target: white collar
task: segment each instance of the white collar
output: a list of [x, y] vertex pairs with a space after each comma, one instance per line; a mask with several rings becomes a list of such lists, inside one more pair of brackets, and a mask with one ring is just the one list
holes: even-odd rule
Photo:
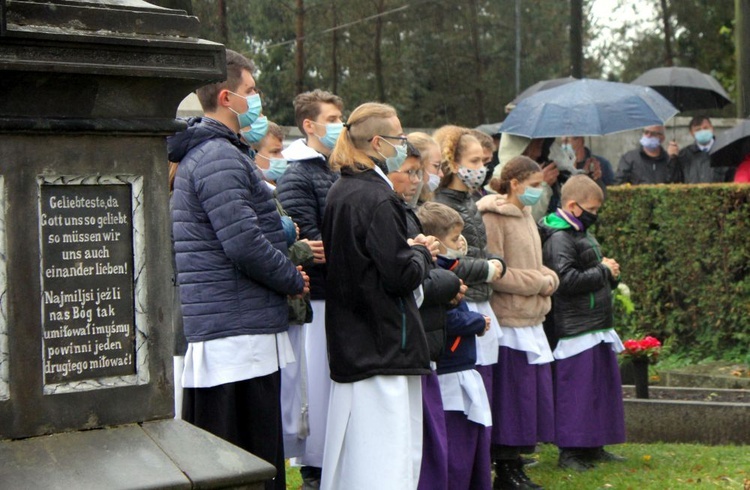
[[388, 184], [392, 190], [395, 190], [393, 184], [390, 180], [382, 170], [376, 163], [374, 167], [375, 172], [383, 178]]
[[713, 144], [714, 146], [715, 138], [711, 138], [713, 139], [706, 145], [701, 145], [696, 142], [697, 147], [702, 151], [708, 152], [712, 148]]

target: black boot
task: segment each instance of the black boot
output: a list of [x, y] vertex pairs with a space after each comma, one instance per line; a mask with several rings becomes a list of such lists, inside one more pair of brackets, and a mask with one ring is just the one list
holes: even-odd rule
[[514, 471], [517, 477], [525, 483], [527, 489], [537, 489], [535, 490], [543, 489], [543, 487], [533, 482], [526, 474], [524, 470], [524, 465], [523, 461], [520, 457], [515, 463], [514, 461], [515, 466]]
[[594, 467], [595, 465], [589, 458], [588, 460], [585, 450], [569, 449], [563, 449], [561, 448], [559, 452], [558, 467], [565, 469], [570, 469], [581, 472], [586, 471]]
[[497, 460], [495, 469], [496, 475], [493, 484], [493, 490], [534, 490], [540, 488], [531, 482], [522, 470], [520, 460]]

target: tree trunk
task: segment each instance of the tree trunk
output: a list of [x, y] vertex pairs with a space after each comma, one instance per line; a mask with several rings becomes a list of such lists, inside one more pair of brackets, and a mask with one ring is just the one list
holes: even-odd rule
[[571, 75], [576, 78], [583, 78], [583, 0], [570, 0], [570, 51]]
[[672, 38], [669, 7], [667, 0], [661, 0], [661, 5], [664, 28], [665, 56], [664, 62], [665, 66], [674, 66], [673, 56], [671, 38]]
[[470, 29], [474, 63], [475, 91], [475, 113], [479, 122], [485, 122], [484, 101], [482, 86], [484, 68], [482, 60], [479, 33], [479, 25], [477, 0], [470, 0], [469, 5], [471, 18], [470, 19]]
[[332, 72], [331, 76], [332, 80], [332, 91], [335, 95], [338, 91], [338, 76], [339, 72], [337, 55], [338, 35], [338, 19], [336, 5], [336, 0], [331, 1], [333, 21], [331, 60], [331, 66]]
[[[383, 64], [382, 60], [381, 47], [383, 23], [382, 16], [379, 15], [375, 20], [374, 70], [375, 74], [377, 101], [384, 102], [386, 101], [384, 83]], [[380, 14], [385, 10], [383, 1], [377, 3], [377, 13]]]
[[735, 0], [735, 26], [736, 32], [735, 43], [737, 66], [737, 118], [746, 118], [750, 113], [750, 43], [750, 10], [750, 0]]
[[304, 43], [304, 21], [305, 15], [304, 0], [296, 0], [296, 21], [295, 25], [296, 27], [295, 74], [295, 93], [298, 94], [304, 92], [304, 78], [305, 66]]
[[218, 4], [219, 26], [221, 38], [221, 44], [227, 45], [229, 41], [228, 31], [227, 14], [227, 8], [225, 0], [219, 0]]

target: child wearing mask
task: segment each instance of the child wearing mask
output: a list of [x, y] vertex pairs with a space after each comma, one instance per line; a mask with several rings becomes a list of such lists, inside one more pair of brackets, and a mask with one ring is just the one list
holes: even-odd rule
[[584, 472], [600, 461], [622, 461], [621, 457], [605, 451], [603, 446], [625, 442], [624, 410], [617, 354], [625, 348], [613, 328], [612, 289], [616, 287], [620, 274], [619, 264], [612, 258], [603, 257], [599, 244], [588, 231], [596, 221], [603, 199], [601, 188], [586, 175], [575, 175], [568, 180], [561, 190], [561, 207], [543, 219], [539, 227], [542, 239], [544, 264], [557, 273], [560, 284], [552, 299], [552, 310], [547, 319], [547, 330], [553, 337], [555, 364], [553, 379], [555, 403], [555, 443], [560, 449], [558, 466]]
[[490, 253], [503, 255], [508, 269], [505, 278], [494, 284], [491, 305], [500, 325], [501, 332], [498, 364], [493, 365], [493, 407], [492, 451], [496, 466], [495, 488], [538, 488], [524, 472], [521, 453], [532, 453], [537, 442], [552, 442], [554, 435], [554, 420], [551, 363], [554, 359], [543, 329], [543, 321], [551, 306], [551, 297], [559, 284], [557, 275], [542, 264], [542, 245], [532, 213], [532, 207], [542, 196], [543, 172], [536, 162], [525, 156], [517, 156], [508, 161], [502, 169], [500, 177], [492, 180], [489, 185], [497, 194], [484, 197], [478, 204], [487, 232], [487, 248]]
[[487, 253], [486, 231], [473, 196], [484, 182], [487, 170], [484, 164], [484, 157], [481, 145], [469, 129], [456, 126], [445, 126], [437, 130], [433, 137], [441, 148], [443, 177], [434, 197], [434, 201], [444, 204], [458, 212], [464, 222], [463, 233], [465, 240], [465, 251], [447, 250], [447, 256], [457, 259], [457, 255], [465, 255], [465, 259], [460, 261], [453, 271], [468, 287], [466, 294], [467, 305], [469, 309], [490, 317], [492, 324], [490, 331], [477, 341], [477, 369], [482, 376], [491, 402], [492, 396], [492, 365], [497, 362], [498, 356], [500, 329], [489, 302], [492, 292], [491, 284], [501, 279], [505, 272], [505, 266], [501, 258]]
[[[491, 487], [491, 462], [489, 448], [490, 443], [489, 430], [492, 420], [488, 397], [481, 375], [475, 370], [476, 358], [476, 337], [485, 335], [491, 325], [491, 318], [470, 310], [462, 299], [453, 309], [448, 310], [445, 325], [447, 339], [444, 351], [437, 363], [437, 370], [445, 417], [445, 422], [448, 450], [448, 469], [447, 488], [485, 490]], [[461, 248], [459, 243], [464, 222], [456, 211], [440, 203], [428, 202], [420, 208], [418, 214], [424, 230], [439, 240], [438, 266], [447, 270], [453, 270], [462, 259], [446, 257], [447, 250]]]

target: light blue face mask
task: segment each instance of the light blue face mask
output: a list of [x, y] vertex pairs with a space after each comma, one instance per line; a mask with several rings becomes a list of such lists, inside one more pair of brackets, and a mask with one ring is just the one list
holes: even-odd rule
[[705, 129], [694, 132], [694, 136], [697, 144], [704, 146], [710, 143], [713, 138], [713, 131], [708, 129]]
[[264, 116], [257, 119], [252, 125], [249, 130], [241, 130], [241, 134], [244, 140], [249, 144], [254, 144], [262, 140], [265, 136], [267, 132], [268, 128], [268, 120], [266, 116]]
[[[329, 123], [325, 125], [326, 129], [326, 134], [322, 137], [316, 136], [325, 147], [329, 149], [333, 149], [343, 128], [343, 123]], [[313, 123], [317, 125], [320, 123]]]
[[401, 167], [406, 159], [407, 155], [407, 150], [406, 145], [402, 145], [396, 146], [384, 139], [380, 140], [385, 142], [391, 146], [396, 150], [396, 154], [389, 157], [385, 157], [382, 153], [378, 152], [385, 160], [386, 166], [389, 173], [392, 172], [398, 171]]
[[250, 127], [259, 117], [262, 111], [262, 105], [259, 93], [248, 96], [243, 96], [230, 91], [231, 94], [241, 97], [246, 99], [248, 108], [244, 113], [239, 113], [230, 107], [229, 109], [237, 115], [240, 128]]
[[428, 179], [429, 177], [428, 185], [430, 192], [434, 192], [438, 187], [440, 183], [440, 177], [436, 174], [434, 174], [430, 173]]
[[[288, 166], [288, 160], [281, 158], [269, 158], [269, 169], [261, 169], [264, 176], [268, 181], [275, 181], [283, 175], [286, 170]], [[268, 158], [261, 155], [255, 155], [259, 157]]]
[[539, 201], [543, 194], [543, 190], [540, 188], [536, 188], [527, 186], [523, 193], [518, 196], [520, 202], [525, 206], [533, 206]]

